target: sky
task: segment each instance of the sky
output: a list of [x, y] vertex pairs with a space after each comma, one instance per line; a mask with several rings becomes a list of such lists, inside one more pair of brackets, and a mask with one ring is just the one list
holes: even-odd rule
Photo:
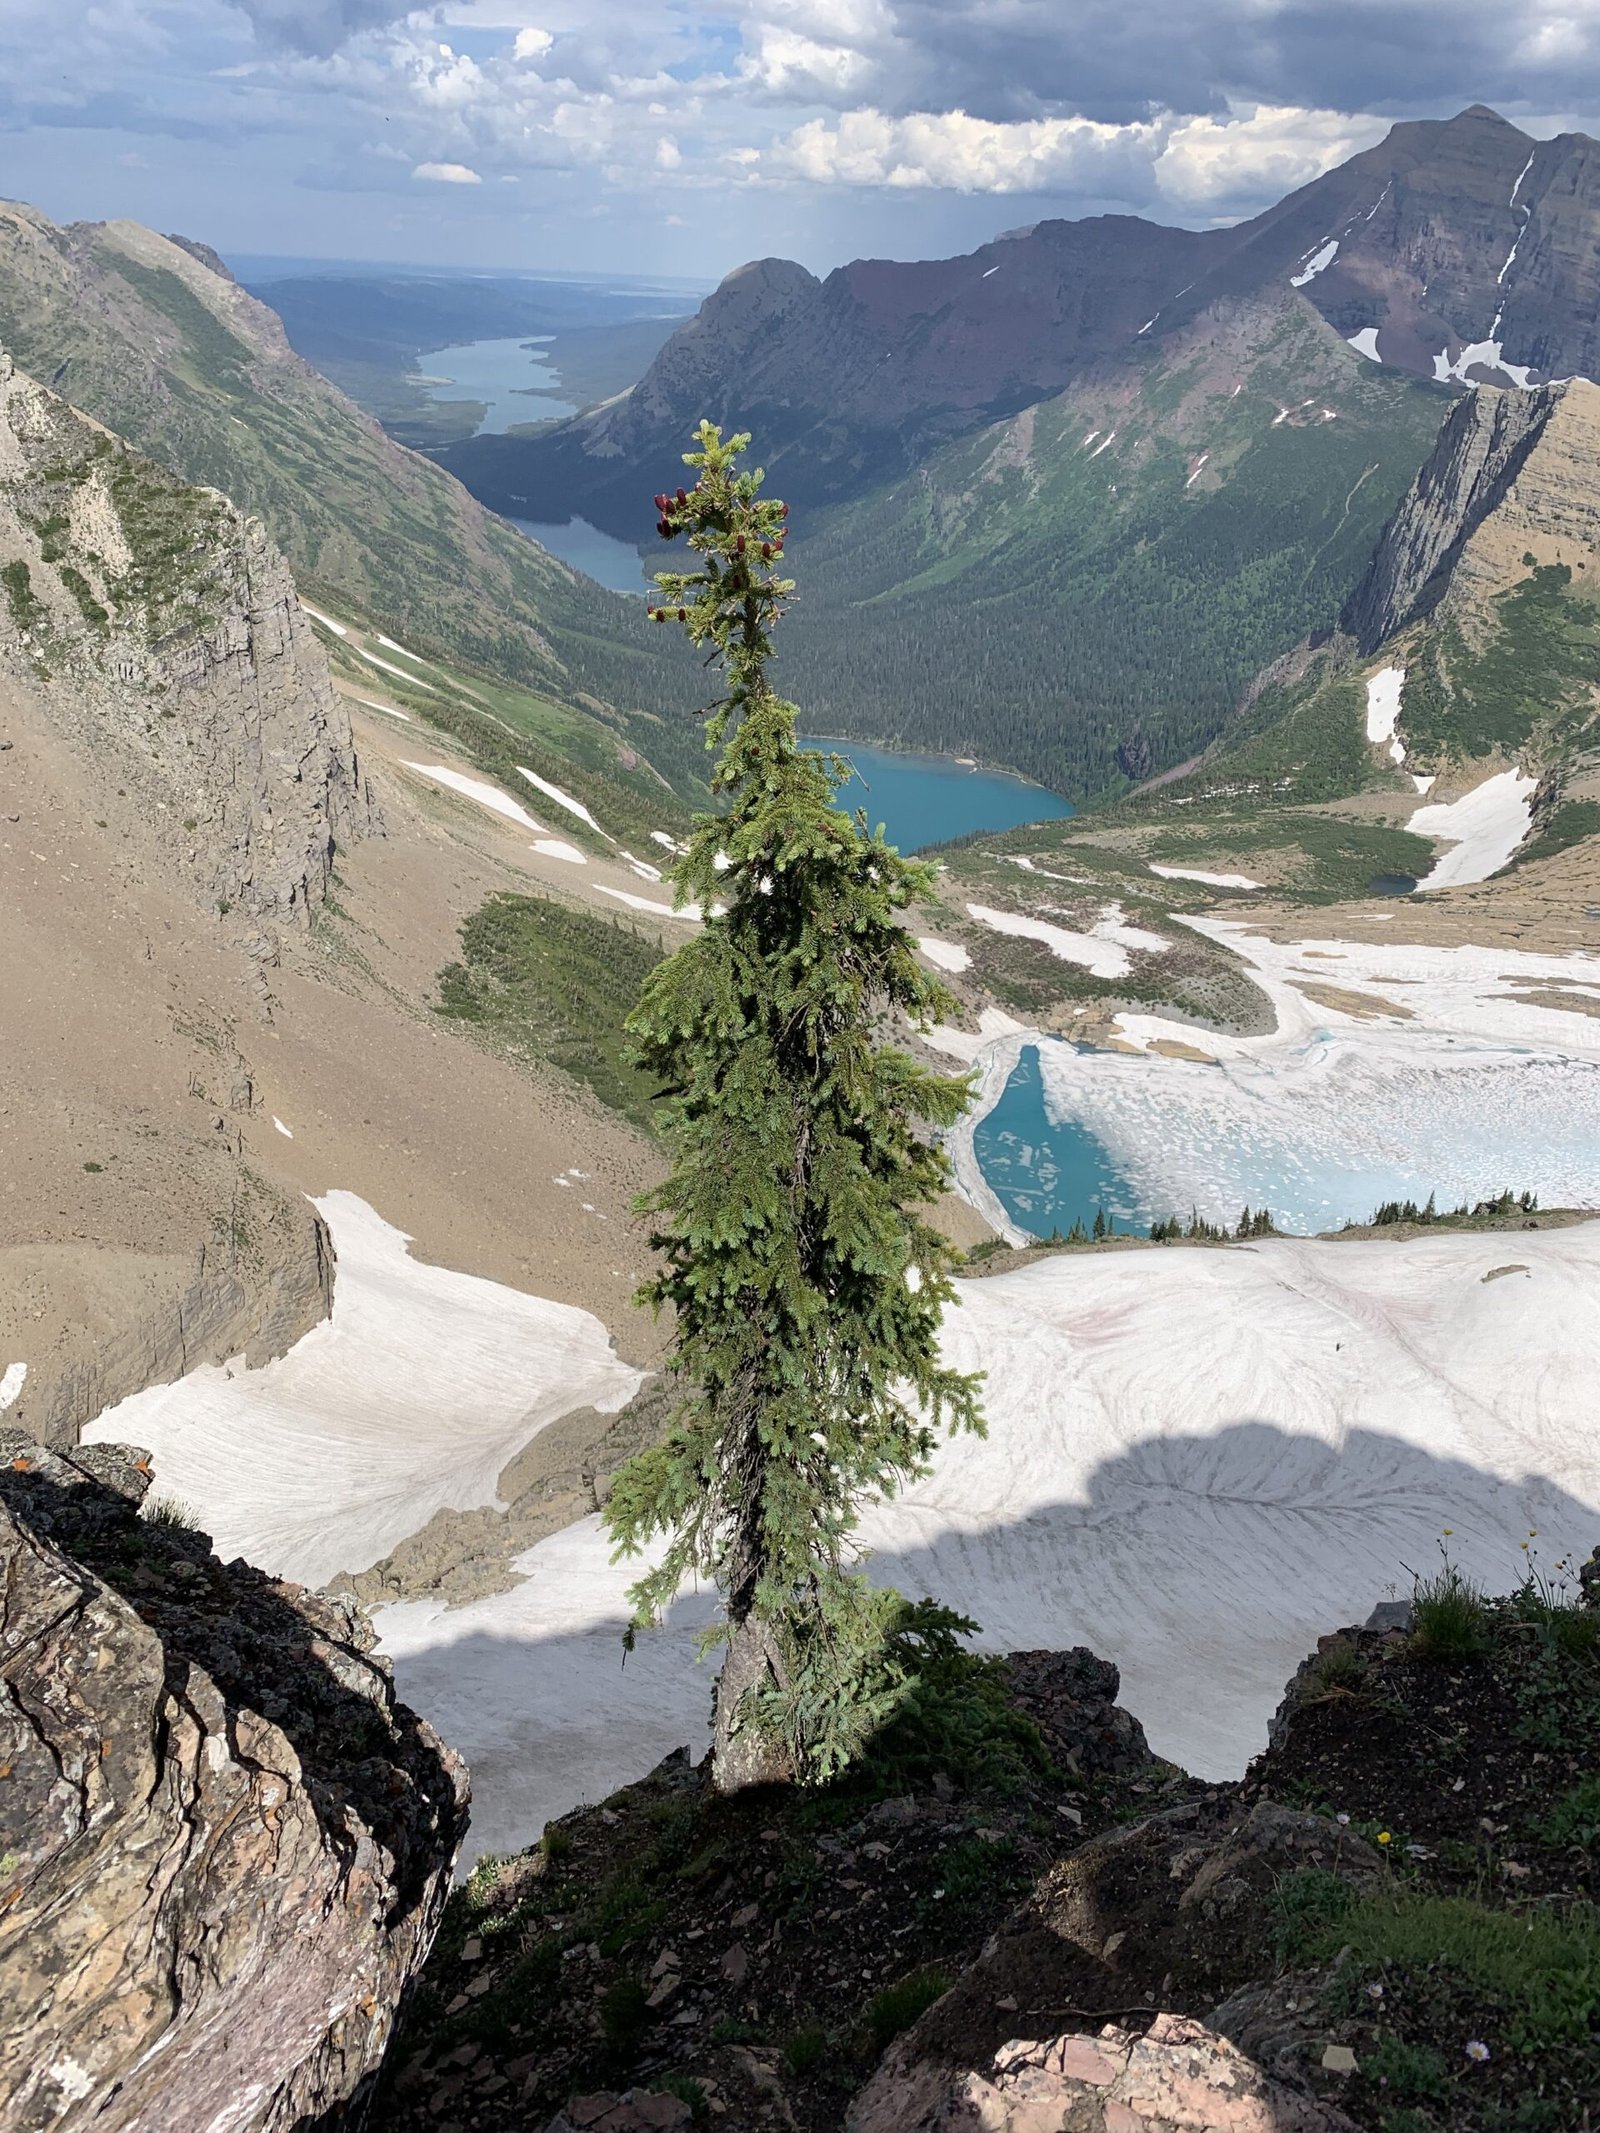
[[1246, 216], [1379, 138], [1397, 118], [1440, 117], [1485, 101], [1535, 134], [1600, 129], [1600, 0], [1059, 0], [447, 0], [419, 8], [398, 0], [0, 0], [0, 189], [62, 221], [125, 216], [243, 253], [715, 279], [748, 258], [781, 253], [822, 272], [854, 256], [945, 256], [1046, 216], [1120, 212], [1197, 226]]

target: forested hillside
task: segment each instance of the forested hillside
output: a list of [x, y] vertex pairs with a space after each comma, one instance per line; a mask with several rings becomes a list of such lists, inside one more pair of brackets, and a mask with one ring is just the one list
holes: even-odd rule
[[399, 445], [289, 348], [277, 318], [232, 281], [220, 261], [128, 222], [56, 228], [36, 211], [15, 204], [0, 208], [0, 334], [26, 369], [183, 479], [215, 487], [264, 521], [303, 585], [429, 652], [569, 701], [612, 706], [621, 715], [675, 712], [678, 718], [649, 728], [649, 754], [679, 784], [699, 778], [704, 756], [691, 714], [702, 693], [695, 664], [671, 657], [651, 636], [641, 606], [580, 577], [477, 504], [451, 476]]
[[1151, 352], [1137, 378], [1104, 373], [937, 456], [924, 471], [798, 531], [806, 591], [789, 632], [784, 680], [822, 730], [894, 740], [1012, 764], [1078, 799], [1108, 796], [1206, 746], [1259, 670], [1308, 633], [1331, 628], [1383, 525], [1429, 450], [1449, 396], [1362, 361], [1307, 306], [1288, 296], [1219, 304], [1177, 340]]

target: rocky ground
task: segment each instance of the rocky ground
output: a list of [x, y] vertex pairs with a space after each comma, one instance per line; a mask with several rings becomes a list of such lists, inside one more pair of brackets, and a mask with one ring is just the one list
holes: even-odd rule
[[1238, 1785], [1202, 1786], [1149, 1757], [1135, 1723], [1115, 1709], [1116, 1671], [1086, 1653], [939, 1660], [924, 1704], [898, 1723], [851, 1782], [816, 1794], [760, 1792], [720, 1801], [683, 1759], [553, 1826], [536, 1851], [483, 1865], [454, 1899], [437, 1948], [387, 2062], [380, 2114], [395, 2133], [523, 2126], [619, 2132], [714, 2123], [835, 2133], [951, 2133], [980, 2124], [1000, 2132], [1161, 2133], [1226, 2125], [1256, 2133], [1587, 2133], [1600, 2080], [1600, 1931], [1593, 1899], [1600, 1848], [1600, 1562], [1583, 1607], [1567, 1571], [1490, 1602], [1442, 1569], [1410, 1605], [1389, 1603], [1367, 1628], [1329, 1636], [1291, 1684], [1267, 1750]]

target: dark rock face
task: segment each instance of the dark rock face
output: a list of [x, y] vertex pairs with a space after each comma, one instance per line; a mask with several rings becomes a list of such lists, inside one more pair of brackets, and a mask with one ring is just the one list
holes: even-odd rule
[[1154, 1761], [1141, 1724], [1117, 1704], [1121, 1677], [1115, 1664], [1080, 1646], [1064, 1652], [1043, 1650], [1007, 1654], [1006, 1663], [1012, 1700], [1038, 1727], [1053, 1758], [1064, 1767], [1087, 1777], [1137, 1772]]
[[1386, 529], [1364, 577], [1347, 603], [1340, 621], [1366, 654], [1376, 650], [1394, 632], [1429, 612], [1448, 587], [1454, 566], [1469, 538], [1504, 501], [1568, 389], [1555, 384], [1532, 392], [1481, 390], [1464, 398], [1447, 419], [1435, 448]]
[[207, 905], [273, 922], [305, 923], [326, 895], [336, 851], [381, 827], [355, 748], [347, 708], [337, 694], [285, 561], [262, 527], [214, 490], [188, 486], [121, 445], [50, 391], [20, 373], [0, 347], [0, 541], [9, 574], [0, 608], [0, 665], [38, 691], [62, 737], [130, 807], [117, 810], [140, 827], [161, 865]]
[[216, 1560], [204, 1535], [138, 1512], [150, 1478], [142, 1454], [104, 1446], [58, 1457], [13, 1430], [0, 1436], [0, 2125], [24, 2130], [222, 2127], [257, 2133], [335, 2119], [378, 2064], [401, 1996], [432, 1942], [467, 1817], [462, 1763], [395, 1696], [360, 1609]]
[[1124, 362], [1135, 380], [1149, 351], [1217, 302], [1295, 290], [1347, 339], [1376, 334], [1374, 353], [1388, 367], [1457, 383], [1530, 382], [1600, 371], [1600, 145], [1577, 133], [1538, 142], [1481, 106], [1447, 121], [1400, 124], [1380, 143], [1234, 229], [1183, 232], [1124, 215], [1039, 223], [956, 259], [926, 262], [856, 261], [819, 281], [791, 261], [765, 260], [735, 273], [667, 343], [633, 393], [532, 440], [474, 440], [445, 456], [484, 500], [547, 517], [575, 507], [621, 534], [638, 531], [640, 493], [677, 481], [685, 437], [701, 416], [755, 430], [767, 465], [781, 468], [785, 492], [800, 507], [836, 500], [906, 471], [941, 443], [1053, 396], [1090, 366]]

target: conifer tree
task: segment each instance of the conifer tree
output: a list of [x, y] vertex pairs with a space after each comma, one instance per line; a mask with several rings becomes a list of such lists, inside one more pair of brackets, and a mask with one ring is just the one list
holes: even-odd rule
[[907, 1681], [899, 1595], [872, 1587], [852, 1556], [860, 1505], [926, 1472], [940, 1428], [981, 1429], [977, 1379], [942, 1366], [937, 1338], [953, 1254], [923, 1214], [948, 1181], [935, 1130], [953, 1125], [967, 1103], [967, 1081], [932, 1074], [884, 1037], [891, 1016], [922, 1024], [950, 1011], [949, 994], [920, 967], [900, 915], [934, 878], [834, 803], [850, 766], [800, 747], [794, 708], [771, 687], [772, 629], [794, 587], [781, 573], [787, 506], [760, 495], [762, 475], [739, 467], [749, 440], [703, 423], [685, 463], [698, 471], [694, 487], [656, 498], [661, 536], [686, 538], [700, 569], [659, 575], [655, 620], [676, 620], [723, 674], [726, 692], [709, 717], [708, 746], [720, 751], [710, 785], [725, 811], [699, 820], [674, 875], [677, 898], [705, 914], [700, 933], [653, 972], [629, 1025], [642, 1063], [658, 1075], [671, 1176], [642, 1202], [662, 1266], [641, 1297], [674, 1313], [676, 1403], [664, 1442], [635, 1458], [616, 1476], [606, 1515], [619, 1554], [660, 1553], [630, 1592], [636, 1628], [655, 1623], [687, 1579], [714, 1582], [723, 1606], [712, 1769], [722, 1790], [780, 1778], [821, 1781], [845, 1765], [902, 1700]]

